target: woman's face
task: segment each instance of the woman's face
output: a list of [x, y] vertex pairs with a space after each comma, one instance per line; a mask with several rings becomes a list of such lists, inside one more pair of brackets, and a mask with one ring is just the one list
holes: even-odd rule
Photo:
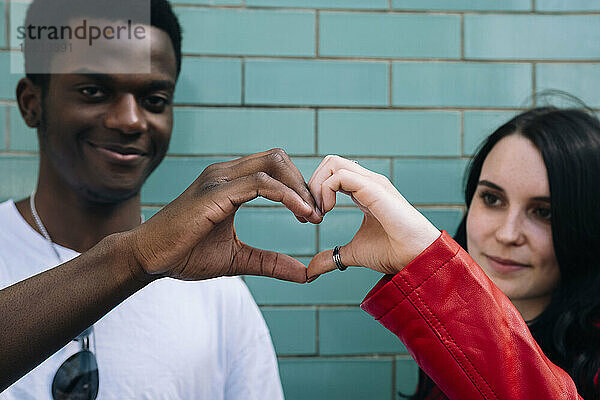
[[526, 320], [532, 319], [541, 313], [550, 300], [550, 295], [561, 277], [553, 246], [550, 219], [550, 194], [546, 168], [539, 150], [527, 138], [514, 134], [501, 139], [490, 152], [484, 162], [477, 186], [467, 217], [467, 246], [470, 254], [499, 289], [509, 297]]

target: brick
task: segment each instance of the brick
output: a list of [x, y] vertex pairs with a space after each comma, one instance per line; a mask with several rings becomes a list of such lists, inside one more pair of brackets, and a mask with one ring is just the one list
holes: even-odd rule
[[213, 163], [227, 161], [225, 158], [207, 157], [199, 158], [167, 157], [150, 176], [143, 187], [141, 193], [142, 202], [146, 204], [165, 204], [171, 201], [181, 194], [201, 173], [206, 167]]
[[462, 159], [424, 160], [416, 160], [407, 159], [405, 160], [394, 160], [394, 184], [410, 203], [431, 204], [464, 204], [462, 181], [465, 168], [467, 164], [467, 160]]
[[429, 221], [439, 229], [446, 230], [451, 236], [454, 235], [462, 219], [464, 214], [462, 209], [444, 208], [439, 209], [423, 208], [418, 209], [423, 215], [429, 219]]
[[[364, 268], [350, 268], [343, 272], [337, 270], [321, 276], [312, 283], [303, 285], [275, 280], [270, 278], [251, 276], [247, 276], [245, 280], [257, 303], [263, 305], [316, 305], [320, 304], [351, 305], [359, 305], [369, 291], [381, 278], [383, 274]], [[308, 265], [310, 258], [298, 259]]]
[[331, 211], [325, 216], [324, 220], [320, 225], [319, 250], [331, 249], [337, 245], [342, 245], [348, 243], [353, 237], [360, 227], [364, 215], [362, 211], [356, 207], [348, 209], [335, 209]]
[[293, 355], [316, 354], [316, 308], [313, 307], [309, 308], [304, 307], [300, 308], [278, 307], [262, 307], [261, 311], [269, 328], [275, 349], [278, 355]]
[[538, 64], [536, 67], [536, 90], [539, 91], [546, 89], [558, 89], [564, 91], [576, 96], [583, 101], [590, 107], [600, 107], [600, 63], [592, 64]]
[[231, 55], [296, 56], [315, 56], [315, 12], [295, 11], [198, 8], [177, 8], [181, 23], [188, 38], [193, 38], [193, 40], [183, 40], [183, 49], [184, 53]]
[[389, 7], [388, 0], [246, 0], [246, 6], [273, 7], [285, 7], [308, 8], [333, 9], [386, 9]]
[[8, 129], [6, 129], [8, 120], [6, 118], [9, 107], [9, 106], [0, 105], [0, 133], [0, 147], [0, 151], [4, 151], [6, 148], [6, 135], [8, 135]]
[[241, 209], [236, 213], [235, 224], [237, 234], [240, 239], [249, 245], [267, 250], [271, 250], [289, 254], [314, 254], [316, 249], [316, 227], [312, 224], [302, 224], [298, 222], [294, 216], [289, 210], [282, 208], [246, 208]]
[[0, 181], [0, 202], [11, 198], [17, 200], [24, 198], [30, 195], [32, 191], [35, 187], [37, 182], [38, 160], [38, 156], [24, 156], [4, 155], [0, 157], [0, 170], [2, 178]]
[[292, 154], [314, 154], [315, 150], [314, 127], [315, 113], [309, 110], [218, 108], [175, 109], [175, 123], [169, 151], [173, 154], [225, 154], [252, 153], [271, 148], [280, 147]]
[[241, 5], [243, 4], [243, 0], [177, 0], [173, 3], [179, 4], [202, 5]]
[[412, 395], [416, 391], [418, 380], [418, 376], [419, 368], [415, 361], [411, 358], [400, 358], [396, 360], [396, 387], [397, 391], [405, 395]]
[[19, 48], [23, 40], [18, 38], [17, 26], [24, 26], [26, 13], [30, 2], [16, 1], [11, 1], [10, 4], [10, 15], [9, 13], [11, 31], [9, 36], [10, 38], [10, 47], [14, 49]]
[[375, 13], [360, 13], [322, 12], [319, 19], [319, 52], [321, 56], [368, 57], [397, 58], [460, 58], [460, 17], [453, 15], [422, 15]]
[[388, 65], [384, 62], [317, 61], [301, 60], [251, 60], [246, 62], [245, 97], [247, 104], [317, 105], [362, 106], [375, 106], [388, 105]]
[[162, 208], [158, 207], [149, 207], [143, 206], [142, 209], [142, 216], [144, 221], [146, 221], [148, 220]]
[[527, 106], [523, 103], [531, 93], [532, 66], [527, 64], [504, 63], [438, 62], [434, 63], [412, 62], [395, 62], [393, 66], [393, 105], [398, 106], [466, 107], [518, 107]]
[[184, 57], [183, 61], [181, 74], [179, 78], [175, 95], [175, 102], [179, 103], [198, 104], [241, 104], [241, 89], [242, 75], [241, 60], [235, 59], [213, 59]]
[[597, 59], [600, 52], [600, 16], [587, 15], [583, 16], [569, 15], [493, 15], [465, 15], [465, 57], [473, 59], [572, 59]]
[[480, 10], [491, 11], [524, 11], [531, 10], [531, 0], [480, 0], [476, 1], [468, 0], [455, 0], [451, 1], [445, 0], [392, 0], [392, 6], [394, 9], [415, 10], [441, 10], [464, 11], [476, 11]]
[[466, 111], [464, 114], [464, 146], [463, 151], [465, 155], [474, 155], [479, 145], [500, 126], [516, 115], [516, 111]]
[[0, 47], [4, 48], [5, 47], [7, 46], [6, 33], [6, 21], [5, 6], [6, 4], [4, 0], [0, 0]]
[[[320, 226], [320, 236], [319, 251], [332, 248], [337, 245], [349, 243], [360, 227], [363, 217], [363, 212], [357, 208], [341, 208], [333, 210], [325, 216], [325, 220]], [[462, 219], [463, 213], [462, 209], [448, 208], [420, 208], [419, 211], [425, 215], [438, 229], [443, 229], [453, 235]]]
[[353, 308], [319, 309], [319, 355], [343, 355], [376, 353], [380, 354], [391, 353], [406, 353], [406, 349], [400, 340], [392, 333], [359, 308]]
[[16, 105], [12, 105], [8, 107], [10, 108], [9, 120], [10, 150], [16, 151], [33, 152], [38, 152], [38, 142], [36, 129], [29, 128], [25, 123]]
[[0, 51], [0, 70], [6, 78], [0, 80], [0, 100], [15, 100], [16, 96], [15, 92], [18, 81], [24, 76], [20, 73], [12, 73], [12, 71], [23, 71], [23, 60], [20, 53], [11, 53], [3, 51]]
[[460, 155], [460, 117], [459, 112], [387, 111], [327, 110], [319, 112], [318, 120], [319, 142], [319, 151], [323, 154], [333, 153], [344, 154], [383, 156], [445, 156]]
[[600, 11], [600, 3], [596, 0], [571, 0], [567, 1], [561, 0], [536, 0], [535, 5], [536, 10], [541, 11]]
[[323, 399], [335, 400], [392, 399], [392, 360], [387, 358], [370, 359], [340, 358], [287, 358], [280, 360], [280, 372], [285, 398], [289, 400]]

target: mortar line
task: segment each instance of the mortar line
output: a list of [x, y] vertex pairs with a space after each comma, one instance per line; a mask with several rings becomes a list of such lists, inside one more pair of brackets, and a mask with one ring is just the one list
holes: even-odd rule
[[460, 114], [460, 156], [463, 157], [465, 156], [464, 147], [464, 115], [465, 111], [461, 109]]
[[246, 102], [245, 99], [245, 85], [246, 77], [245, 78], [246, 63], [245, 65], [246, 59], [242, 57], [241, 64], [241, 106], [244, 107]]
[[389, 107], [393, 107], [393, 63], [394, 62], [390, 61], [389, 62], [388, 69], [389, 67], [388, 76], [389, 83], [388, 86], [388, 91], [389, 91], [388, 95]]
[[5, 114], [5, 122], [4, 126], [5, 130], [5, 138], [4, 136], [5, 147], [6, 151], [9, 151], [10, 147], [10, 124], [9, 120], [10, 116], [10, 109], [8, 105], [3, 107], [6, 109], [4, 110]]
[[460, 15], [460, 59], [464, 61], [465, 59], [465, 28], [464, 17], [464, 13]]
[[315, 57], [319, 59], [320, 53], [319, 39], [320, 31], [319, 25], [320, 23], [320, 12], [319, 10], [315, 10]]
[[532, 63], [532, 104], [535, 108], [537, 105], [537, 78], [536, 73], [537, 65], [536, 63]]

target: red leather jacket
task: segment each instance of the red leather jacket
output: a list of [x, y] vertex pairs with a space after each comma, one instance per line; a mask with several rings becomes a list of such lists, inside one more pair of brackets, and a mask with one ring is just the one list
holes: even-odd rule
[[509, 300], [487, 277], [483, 271], [470, 257], [445, 231], [442, 235], [399, 273], [383, 277], [362, 302], [361, 307], [400, 338], [421, 368], [426, 372], [449, 399], [465, 400], [496, 399], [581, 399], [570, 376], [546, 357], [531, 335], [522, 317]]

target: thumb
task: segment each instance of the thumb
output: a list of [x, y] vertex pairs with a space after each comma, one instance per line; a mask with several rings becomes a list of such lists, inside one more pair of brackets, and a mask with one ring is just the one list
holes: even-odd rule
[[[333, 250], [329, 249], [321, 252], [314, 256], [312, 260], [310, 261], [307, 272], [307, 281], [311, 282], [312, 281], [322, 274], [338, 269], [333, 259]], [[352, 265], [349, 260], [348, 257], [344, 257], [343, 254], [348, 252], [343, 250], [348, 246], [341, 246], [339, 252], [342, 264], [347, 266]]]
[[242, 247], [235, 255], [233, 261], [233, 270], [235, 275], [252, 275], [265, 276], [298, 283], [306, 283], [307, 270], [304, 264], [292, 257], [284, 254], [260, 249], [252, 247], [244, 243], [241, 243]]

